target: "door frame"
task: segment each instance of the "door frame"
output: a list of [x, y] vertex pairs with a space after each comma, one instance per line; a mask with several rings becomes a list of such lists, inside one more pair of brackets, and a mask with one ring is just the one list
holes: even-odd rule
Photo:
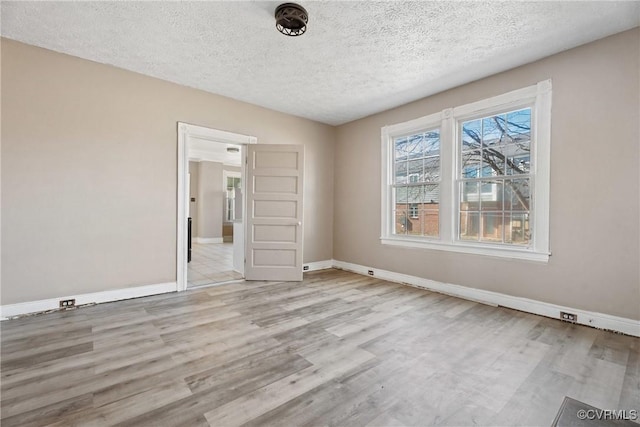
[[[241, 145], [241, 176], [245, 177], [247, 145], [257, 143], [256, 137], [180, 122], [177, 122], [178, 139], [177, 189], [177, 222], [176, 245], [176, 292], [185, 291], [187, 287], [187, 274], [188, 270], [187, 257], [187, 218], [186, 213], [189, 200], [189, 191], [187, 179], [188, 170], [188, 141], [190, 137], [196, 137], [219, 143]], [[243, 192], [243, 207], [246, 202], [246, 192]], [[243, 227], [246, 229], [246, 221], [243, 221]], [[244, 234], [246, 239], [246, 230]]]

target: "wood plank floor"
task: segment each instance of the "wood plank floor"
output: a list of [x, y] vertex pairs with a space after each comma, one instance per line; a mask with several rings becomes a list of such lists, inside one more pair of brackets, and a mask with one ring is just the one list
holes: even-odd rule
[[640, 410], [640, 339], [490, 306], [336, 270], [307, 273], [302, 283], [246, 282], [94, 306], [1, 322], [1, 426], [72, 425], [172, 426], [295, 425], [365, 426], [434, 425], [551, 425], [565, 395], [599, 408]]

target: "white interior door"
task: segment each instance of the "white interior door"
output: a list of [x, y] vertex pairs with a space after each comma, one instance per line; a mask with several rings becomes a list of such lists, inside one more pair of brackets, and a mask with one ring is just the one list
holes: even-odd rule
[[246, 192], [247, 202], [245, 220], [247, 222], [245, 280], [301, 281], [303, 274], [303, 185], [304, 145], [248, 145], [248, 155], [246, 173]]

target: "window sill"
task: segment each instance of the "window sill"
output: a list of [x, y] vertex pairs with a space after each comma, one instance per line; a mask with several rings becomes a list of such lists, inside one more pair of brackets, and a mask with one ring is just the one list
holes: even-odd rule
[[447, 243], [438, 241], [396, 237], [381, 237], [382, 244], [405, 247], [427, 249], [469, 254], [515, 259], [547, 263], [551, 254], [543, 252], [535, 252], [531, 250], [523, 248], [509, 248], [478, 244], [452, 243]]

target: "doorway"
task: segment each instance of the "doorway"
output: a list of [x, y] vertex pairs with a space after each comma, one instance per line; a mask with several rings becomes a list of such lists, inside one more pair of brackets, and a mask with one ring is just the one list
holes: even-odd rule
[[220, 143], [194, 138], [187, 142], [187, 148], [189, 163], [189, 202], [188, 206], [189, 236], [187, 279], [187, 288], [243, 279], [242, 269], [234, 261], [234, 240], [242, 239], [243, 233], [234, 223], [242, 221], [243, 208], [242, 201], [241, 154], [239, 145]]
[[244, 184], [246, 145], [256, 143], [257, 138], [183, 123], [178, 123], [178, 216], [177, 239], [177, 290], [231, 281], [244, 278], [244, 223], [242, 218], [246, 198], [242, 190]]

